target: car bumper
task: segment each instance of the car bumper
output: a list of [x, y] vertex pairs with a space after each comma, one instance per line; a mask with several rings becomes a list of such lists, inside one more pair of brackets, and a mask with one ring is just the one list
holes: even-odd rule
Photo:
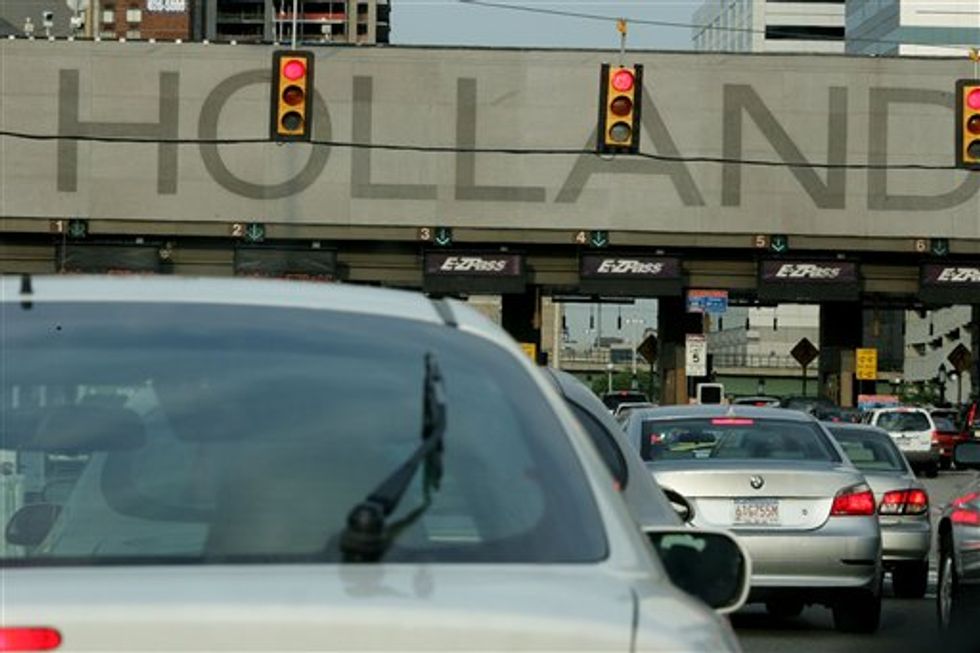
[[939, 449], [934, 448], [929, 450], [901, 450], [910, 464], [914, 466], [938, 463], [940, 456]]
[[765, 589], [811, 589], [815, 591], [869, 587], [875, 587], [881, 570], [882, 539], [876, 519], [868, 517], [835, 517], [829, 519], [821, 528], [810, 531], [764, 532], [752, 531], [736, 531], [737, 537], [749, 552], [753, 567], [751, 586], [758, 596]]
[[919, 561], [927, 558], [931, 547], [932, 531], [931, 524], [927, 518], [903, 521], [881, 524], [882, 550], [882, 557], [885, 563], [903, 561]]

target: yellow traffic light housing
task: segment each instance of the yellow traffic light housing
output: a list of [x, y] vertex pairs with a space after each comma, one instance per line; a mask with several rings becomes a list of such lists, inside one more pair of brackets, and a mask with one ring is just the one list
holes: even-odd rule
[[310, 141], [312, 137], [312, 109], [314, 54], [308, 51], [275, 51], [273, 58], [272, 85], [272, 102], [270, 126], [270, 138], [277, 142], [300, 141]]
[[626, 66], [612, 66], [602, 63], [600, 79], [599, 119], [597, 141], [597, 152], [601, 154], [620, 153], [635, 153], [639, 152], [640, 132], [640, 113], [642, 94], [642, 65]]
[[962, 79], [957, 81], [956, 88], [956, 167], [974, 170], [980, 170], [980, 79]]

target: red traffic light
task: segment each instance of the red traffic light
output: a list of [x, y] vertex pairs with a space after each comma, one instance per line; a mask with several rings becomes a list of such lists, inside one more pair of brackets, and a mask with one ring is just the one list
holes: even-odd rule
[[294, 81], [303, 77], [306, 73], [306, 66], [302, 61], [294, 59], [287, 62], [283, 67], [283, 74], [289, 81]]
[[969, 108], [976, 110], [980, 110], [980, 88], [975, 88], [968, 93], [966, 99], [966, 103]]
[[611, 84], [614, 89], [620, 92], [625, 92], [631, 90], [633, 87], [635, 82], [633, 73], [629, 70], [625, 69], [619, 69], [612, 76]]

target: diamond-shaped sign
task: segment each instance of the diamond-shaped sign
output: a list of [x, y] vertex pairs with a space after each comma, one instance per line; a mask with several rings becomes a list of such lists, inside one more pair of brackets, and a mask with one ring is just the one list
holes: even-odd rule
[[794, 346], [790, 353], [797, 362], [804, 368], [808, 366], [818, 356], [819, 351], [810, 340], [804, 337]]
[[953, 366], [956, 371], [961, 374], [969, 370], [972, 365], [972, 354], [968, 348], [960, 342], [950, 353], [946, 358]]
[[654, 335], [649, 335], [637, 348], [637, 353], [651, 365], [655, 364], [657, 359], [658, 347], [657, 337]]

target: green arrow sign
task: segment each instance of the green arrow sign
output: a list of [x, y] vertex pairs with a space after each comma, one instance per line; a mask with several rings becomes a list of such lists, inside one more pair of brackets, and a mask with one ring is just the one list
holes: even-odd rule
[[255, 243], [262, 242], [265, 238], [266, 230], [264, 225], [260, 223], [249, 223], [246, 227], [243, 234], [244, 239], [246, 242]]
[[68, 236], [75, 239], [85, 238], [87, 236], [88, 228], [88, 224], [86, 220], [77, 219], [69, 220], [67, 232]]
[[452, 244], [452, 232], [451, 228], [437, 227], [434, 231], [433, 241], [436, 245], [445, 247]]
[[603, 248], [608, 246], [609, 240], [608, 231], [600, 230], [590, 231], [590, 245], [595, 248]]
[[785, 235], [772, 235], [770, 239], [770, 247], [773, 252], [780, 253], [786, 252], [789, 248], [788, 237]]
[[940, 257], [947, 256], [950, 252], [949, 241], [945, 238], [933, 238], [931, 241], [931, 253], [935, 256]]

